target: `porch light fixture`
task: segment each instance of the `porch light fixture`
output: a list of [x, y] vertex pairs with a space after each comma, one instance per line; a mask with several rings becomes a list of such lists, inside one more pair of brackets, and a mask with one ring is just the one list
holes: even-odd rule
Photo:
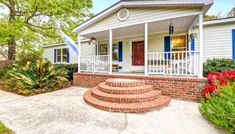
[[169, 29], [169, 35], [175, 34], [174, 33], [174, 26], [172, 20], [170, 20]]

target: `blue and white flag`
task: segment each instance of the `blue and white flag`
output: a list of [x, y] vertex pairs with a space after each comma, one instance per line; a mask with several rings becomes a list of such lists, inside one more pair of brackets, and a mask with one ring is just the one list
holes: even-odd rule
[[59, 31], [60, 33], [62, 38], [63, 38], [67, 46], [71, 49], [78, 55], [78, 46], [76, 44], [70, 37], [60, 30]]

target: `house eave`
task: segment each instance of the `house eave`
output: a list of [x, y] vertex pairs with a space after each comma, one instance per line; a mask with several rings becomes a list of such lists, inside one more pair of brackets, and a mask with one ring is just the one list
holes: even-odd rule
[[84, 22], [76, 27], [73, 31], [73, 32], [78, 33], [87, 27], [88, 27], [93, 24], [111, 14], [123, 7], [193, 7], [191, 6], [197, 7], [201, 7], [203, 8], [203, 12], [206, 13], [212, 5], [213, 4], [213, 0], [207, 0], [207, 2], [206, 2], [203, 0], [197, 0], [193, 1], [120, 1], [110, 7], [93, 17]]
[[235, 24], [235, 17], [231, 17], [233, 18], [227, 18], [212, 20], [203, 22], [204, 27], [205, 26], [210, 25], [222, 24], [226, 23], [230, 23], [234, 22]]

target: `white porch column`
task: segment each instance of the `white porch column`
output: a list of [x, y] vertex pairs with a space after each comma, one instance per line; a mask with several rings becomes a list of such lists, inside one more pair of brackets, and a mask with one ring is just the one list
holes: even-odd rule
[[78, 36], [78, 73], [81, 73], [81, 38], [82, 37]]
[[199, 16], [199, 72], [198, 76], [199, 78], [203, 78], [203, 14], [202, 12]]
[[109, 74], [112, 74], [112, 48], [113, 44], [112, 39], [112, 29], [110, 29], [109, 32], [109, 61], [110, 59], [109, 63], [110, 65], [109, 67], [110, 71], [109, 69]]
[[145, 23], [145, 34], [144, 49], [144, 56], [145, 54], [144, 59], [144, 71], [145, 75], [148, 75], [148, 23]]

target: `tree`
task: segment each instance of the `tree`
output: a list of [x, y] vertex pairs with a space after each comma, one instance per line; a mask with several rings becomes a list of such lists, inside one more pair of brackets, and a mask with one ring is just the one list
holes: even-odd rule
[[212, 20], [220, 18], [217, 14], [217, 16], [213, 15], [205, 15], [204, 18], [205, 21], [210, 20]]
[[92, 0], [0, 0], [0, 7], [5, 8], [3, 9], [9, 12], [6, 14], [0, 14], [0, 45], [8, 45], [8, 60], [15, 60], [16, 54], [16, 46], [24, 44], [24, 45], [47, 44], [61, 40], [59, 37], [57, 30], [59, 26], [63, 31], [64, 31], [71, 36], [75, 38], [75, 34], [72, 33], [72, 29], [78, 24], [82, 22], [87, 17], [91, 16], [90, 10], [92, 7]]

